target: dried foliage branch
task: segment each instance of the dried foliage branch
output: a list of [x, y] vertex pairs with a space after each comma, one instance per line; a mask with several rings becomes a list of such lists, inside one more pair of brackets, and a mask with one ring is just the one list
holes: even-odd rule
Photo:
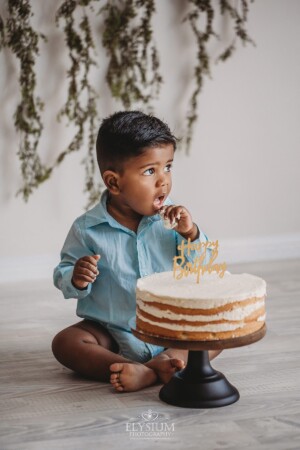
[[158, 53], [156, 47], [152, 41], [152, 32], [151, 22], [152, 16], [155, 11], [155, 7], [154, 0], [125, 0], [122, 2], [113, 2], [108, 0], [106, 4], [101, 8], [100, 12], [104, 14], [104, 30], [102, 38], [102, 42], [109, 58], [109, 62], [106, 79], [111, 91], [113, 97], [121, 101], [125, 108], [129, 109], [133, 103], [140, 102], [144, 105], [149, 105], [150, 101], [157, 96], [163, 79], [159, 73], [159, 62]]
[[0, 16], [0, 51], [5, 45], [5, 27], [4, 22], [1, 15]]
[[[85, 8], [89, 7], [93, 13], [93, 0], [67, 0], [60, 6], [56, 16], [56, 21], [59, 26], [60, 20], [64, 22], [64, 31], [66, 44], [69, 52], [69, 56], [71, 64], [66, 76], [69, 80], [68, 96], [65, 104], [58, 115], [59, 121], [62, 117], [66, 117], [70, 123], [74, 124], [77, 130], [75, 135], [68, 147], [58, 157], [54, 165], [54, 167], [60, 164], [67, 155], [75, 151], [79, 151], [83, 146], [86, 133], [88, 134], [88, 153], [83, 162], [85, 166], [85, 191], [89, 195], [87, 207], [91, 206], [93, 203], [99, 199], [100, 191], [100, 185], [96, 186], [94, 181], [95, 169], [95, 152], [94, 150], [98, 115], [96, 105], [96, 101], [98, 96], [90, 81], [90, 73], [92, 66], [98, 65], [91, 54], [96, 52], [89, 19]], [[78, 25], [76, 19], [76, 7], [82, 6], [81, 15]]]
[[29, 0], [8, 0], [8, 16], [5, 22], [1, 19], [0, 24], [0, 35], [1, 41], [0, 48], [5, 47], [9, 48], [19, 61], [19, 80], [21, 99], [14, 114], [14, 122], [17, 132], [20, 133], [20, 145], [17, 153], [21, 163], [21, 169], [23, 180], [23, 187], [17, 192], [22, 194], [26, 202], [31, 193], [44, 181], [49, 178], [51, 172], [43, 165], [37, 152], [37, 148], [43, 127], [40, 114], [43, 108], [43, 104], [40, 98], [35, 94], [36, 84], [35, 64], [39, 51], [39, 39], [47, 40], [44, 35], [35, 31], [31, 24], [30, 20], [33, 15]]
[[[220, 0], [220, 11], [223, 16], [227, 12], [235, 23], [234, 30], [235, 28], [235, 35], [232, 42], [218, 58], [217, 61], [225, 61], [233, 54], [236, 49], [236, 42], [239, 38], [245, 46], [249, 42], [250, 43], [255, 46], [255, 42], [249, 37], [245, 27], [248, 19], [248, 15], [249, 9], [248, 0], [240, 0], [242, 13], [241, 11], [241, 15], [238, 10], [238, 4], [236, 8], [232, 7], [228, 0]], [[252, 3], [255, 0], [251, 0]]]
[[[189, 20], [192, 29], [196, 38], [198, 48], [197, 55], [197, 64], [194, 70], [194, 74], [196, 86], [192, 95], [190, 102], [190, 110], [187, 115], [186, 149], [188, 153], [189, 151], [191, 143], [194, 124], [198, 118], [197, 111], [199, 93], [201, 92], [203, 85], [205, 76], [210, 76], [210, 59], [207, 46], [209, 39], [213, 36], [217, 37], [217, 35], [213, 29], [212, 24], [214, 17], [214, 11], [210, 0], [189, 0], [194, 7], [184, 20]], [[206, 21], [205, 30], [201, 31], [198, 26], [198, 23], [202, 14], [206, 14]]]
[[[213, 22], [215, 14], [215, 8], [212, 4], [212, 0], [188, 0], [193, 7], [185, 19], [189, 21], [196, 39], [198, 48], [197, 57], [197, 64], [194, 70], [194, 76], [196, 85], [190, 101], [190, 109], [187, 115], [186, 149], [189, 153], [192, 138], [194, 125], [198, 118], [197, 111], [199, 95], [203, 87], [204, 78], [211, 75], [211, 60], [208, 49], [208, 43], [212, 37], [219, 39], [219, 35], [213, 30]], [[220, 4], [220, 11], [222, 15], [228, 13], [234, 22], [235, 36], [232, 42], [218, 58], [217, 61], [225, 61], [234, 53], [237, 37], [241, 40], [243, 44], [250, 43], [254, 44], [253, 40], [249, 37], [245, 27], [247, 21], [249, 8], [249, 0], [239, 0], [241, 4], [242, 14], [239, 13], [239, 2], [236, 7], [232, 6], [229, 0], [219, 0]], [[199, 23], [204, 13], [206, 17], [205, 29], [202, 31]]]

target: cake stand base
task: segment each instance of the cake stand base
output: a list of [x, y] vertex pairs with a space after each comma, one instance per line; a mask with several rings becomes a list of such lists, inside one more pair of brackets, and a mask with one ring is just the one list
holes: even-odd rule
[[208, 350], [232, 348], [249, 345], [263, 338], [266, 332], [265, 323], [259, 330], [249, 335], [241, 337], [216, 341], [185, 341], [168, 338], [164, 338], [131, 328], [134, 335], [142, 341], [166, 347], [184, 349], [189, 349], [187, 363], [185, 368], [175, 373], [167, 384], [163, 386], [160, 391], [159, 396], [162, 401], [175, 406], [190, 408], [212, 408], [225, 406], [236, 402], [239, 398], [239, 392], [226, 378], [222, 373], [213, 369], [210, 364]]
[[225, 376], [220, 372], [216, 371], [211, 367], [207, 350], [201, 351], [189, 351], [187, 364], [184, 369], [174, 374], [170, 381], [161, 388], [159, 395], [161, 400], [171, 405], [189, 408], [212, 408], [225, 406], [236, 402], [239, 398], [239, 394], [237, 389], [229, 383]]

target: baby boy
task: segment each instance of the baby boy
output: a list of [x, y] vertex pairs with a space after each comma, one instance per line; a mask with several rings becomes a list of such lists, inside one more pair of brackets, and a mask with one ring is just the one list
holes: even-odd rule
[[[61, 253], [61, 261], [54, 271], [54, 283], [63, 292], [64, 298], [77, 298], [77, 315], [83, 320], [59, 332], [53, 340], [52, 347], [54, 355], [60, 363], [83, 376], [101, 381], [109, 381], [117, 391], [135, 391], [156, 383], [167, 383], [174, 373], [185, 366], [187, 359], [187, 350], [160, 347], [140, 341], [130, 331], [135, 315], [136, 304], [135, 291], [137, 279], [154, 273], [172, 270], [173, 258], [178, 254], [177, 245], [182, 242], [207, 242], [206, 236], [193, 221], [190, 213], [184, 206], [174, 205], [169, 198], [172, 185], [172, 166], [177, 142], [167, 125], [156, 117], [137, 111], [117, 112], [104, 120], [99, 130], [96, 145], [98, 165], [106, 188], [96, 206], [75, 220], [68, 234]], [[219, 351], [210, 352], [211, 360]], [[170, 227], [163, 226], [165, 221], [169, 221]], [[186, 255], [187, 260], [194, 255]]]

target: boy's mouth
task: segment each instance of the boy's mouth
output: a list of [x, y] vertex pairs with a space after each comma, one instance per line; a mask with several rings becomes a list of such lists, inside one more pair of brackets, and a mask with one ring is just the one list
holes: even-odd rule
[[162, 195], [156, 198], [155, 199], [153, 203], [154, 208], [158, 210], [162, 207], [166, 197], [166, 195]]

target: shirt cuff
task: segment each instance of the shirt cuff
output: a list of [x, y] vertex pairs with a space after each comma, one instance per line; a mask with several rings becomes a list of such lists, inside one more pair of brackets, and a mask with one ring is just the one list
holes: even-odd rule
[[63, 293], [65, 298], [72, 298], [81, 299], [85, 297], [89, 294], [90, 294], [92, 285], [90, 282], [87, 287], [87, 288], [83, 290], [78, 289], [74, 288], [76, 287], [72, 284], [73, 268], [63, 275], [61, 283], [61, 289]]

